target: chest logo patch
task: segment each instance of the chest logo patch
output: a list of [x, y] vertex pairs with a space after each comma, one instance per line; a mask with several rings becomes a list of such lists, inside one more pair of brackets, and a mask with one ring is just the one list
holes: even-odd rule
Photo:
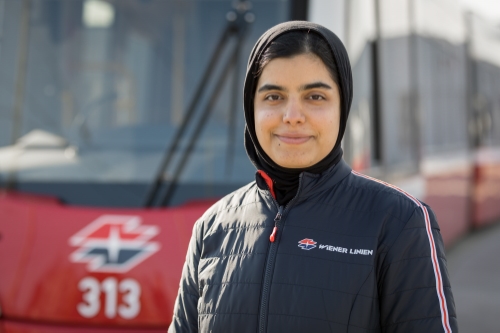
[[[346, 248], [338, 246], [327, 245], [323, 244], [319, 244], [318, 249], [328, 251], [352, 255], [365, 255], [369, 256], [373, 255], [374, 250], [364, 249]], [[298, 246], [303, 250], [309, 250], [313, 249], [317, 247], [317, 242], [312, 239], [306, 238], [298, 242]]]
[[316, 242], [312, 239], [311, 239], [306, 238], [298, 242], [298, 247], [299, 247], [303, 250], [310, 250], [316, 247], [317, 242]]

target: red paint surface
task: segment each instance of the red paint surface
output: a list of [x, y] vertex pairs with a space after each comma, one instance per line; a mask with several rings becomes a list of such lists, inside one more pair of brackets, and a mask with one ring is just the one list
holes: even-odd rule
[[466, 234], [470, 229], [480, 227], [500, 221], [500, 149], [492, 147], [483, 147], [476, 150], [474, 155], [468, 161], [468, 165], [453, 171], [443, 170], [438, 174], [431, 176], [426, 176], [426, 193], [424, 201], [431, 206], [438, 219], [445, 245], [449, 245]]
[[133, 329], [127, 328], [126, 330], [114, 328], [92, 327], [80, 327], [60, 325], [49, 325], [41, 323], [27, 323], [5, 320], [0, 320], [0, 333], [87, 333], [90, 331], [93, 333], [155, 333], [166, 332], [165, 328], [139, 329]]
[[[57, 323], [81, 326], [90, 324], [103, 326], [114, 325], [122, 325], [149, 328], [167, 327], [170, 322], [181, 273], [193, 224], [213, 202], [192, 203], [183, 207], [153, 210], [137, 209], [102, 209], [64, 206], [54, 199], [22, 194], [0, 192], [0, 270], [0, 297], [3, 319], [8, 319]], [[150, 240], [157, 242], [161, 245], [159, 250], [126, 273], [98, 273], [88, 272], [86, 263], [74, 263], [69, 260], [69, 255], [77, 249], [69, 244], [68, 239], [101, 215], [133, 215], [142, 217], [142, 225], [157, 225], [160, 233]], [[116, 277], [118, 281], [131, 277], [140, 284], [142, 292], [140, 297], [141, 309], [137, 317], [130, 319], [119, 318], [109, 319], [104, 314], [104, 294], [101, 292], [101, 309], [94, 318], [84, 318], [77, 312], [77, 304], [83, 302], [82, 297], [83, 292], [78, 289], [78, 284], [81, 278], [92, 277], [101, 282], [109, 276]], [[3, 323], [8, 332], [24, 332], [17, 323]], [[122, 296], [118, 295], [119, 305]], [[33, 332], [27, 328], [26, 332]]]
[[445, 172], [439, 175], [435, 175], [431, 177], [426, 177], [426, 194], [424, 200], [432, 209], [436, 216], [441, 230], [441, 234], [445, 245], [448, 246], [467, 233], [471, 226], [471, 207], [470, 196], [472, 185], [471, 169], [467, 168], [458, 172], [448, 173]]
[[500, 214], [500, 161], [487, 161], [485, 162], [479, 161], [476, 166], [475, 171], [474, 204], [473, 218], [474, 220], [474, 226], [479, 227], [487, 225], [498, 221]]

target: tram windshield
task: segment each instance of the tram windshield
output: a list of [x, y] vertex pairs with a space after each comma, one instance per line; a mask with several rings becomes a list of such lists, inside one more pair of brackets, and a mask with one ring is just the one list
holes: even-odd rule
[[[40, 193], [55, 196], [67, 203], [80, 205], [140, 207], [159, 172], [164, 158], [183, 121], [187, 110], [231, 15], [242, 2], [227, 0], [71, 0], [36, 0], [10, 1], [0, 0], [0, 169], [0, 186], [32, 193]], [[190, 200], [221, 196], [253, 179], [254, 170], [243, 148], [242, 84], [248, 55], [256, 39], [269, 27], [287, 20], [291, 1], [273, 0], [245, 2], [250, 14], [248, 32], [241, 46], [235, 72], [224, 81], [210, 116], [206, 120], [179, 176], [175, 194], [170, 204], [176, 205]], [[188, 126], [185, 137], [180, 141], [171, 164], [179, 163], [197, 127]], [[204, 88], [198, 102], [200, 110], [205, 108], [216, 85], [213, 81]], [[223, 71], [230, 51], [220, 54], [221, 60], [214, 69], [214, 76]], [[167, 183], [173, 179], [173, 167], [168, 166], [161, 174], [162, 183]], [[201, 111], [194, 114], [187, 124], [201, 118]], [[237, 103], [230, 102], [236, 93]]]

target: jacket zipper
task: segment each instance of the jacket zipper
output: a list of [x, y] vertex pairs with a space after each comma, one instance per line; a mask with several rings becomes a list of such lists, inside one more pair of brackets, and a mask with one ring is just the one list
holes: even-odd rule
[[267, 258], [264, 278], [259, 317], [259, 333], [263, 333], [266, 331], [267, 321], [268, 305], [270, 288], [274, 266], [274, 262], [276, 258], [278, 243], [276, 242], [278, 231], [280, 229], [283, 216], [291, 204], [299, 194], [302, 178], [302, 174], [299, 175], [299, 184], [297, 192], [294, 198], [289, 201], [289, 203], [284, 207], [279, 205], [273, 196], [273, 201], [278, 208], [278, 213], [274, 219], [275, 225], [270, 236], [270, 247]]
[[274, 220], [275, 224], [271, 235], [270, 236], [270, 240], [273, 244], [275, 241], [278, 229], [278, 225], [281, 220], [282, 215], [283, 211], [283, 206], [280, 206], [278, 210], [278, 212]]

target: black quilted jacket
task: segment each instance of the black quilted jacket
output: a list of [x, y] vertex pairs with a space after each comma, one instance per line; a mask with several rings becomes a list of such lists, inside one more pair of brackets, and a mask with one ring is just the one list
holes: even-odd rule
[[[266, 175], [258, 172], [257, 180], [225, 197], [208, 210], [195, 224], [184, 267], [172, 323], [168, 332], [363, 332], [458, 332], [454, 302], [447, 271], [442, 239], [434, 214], [429, 207], [397, 188], [354, 172], [343, 161], [321, 175], [302, 173], [297, 196], [285, 207], [278, 207], [266, 182]], [[274, 243], [269, 239], [274, 230]]]

